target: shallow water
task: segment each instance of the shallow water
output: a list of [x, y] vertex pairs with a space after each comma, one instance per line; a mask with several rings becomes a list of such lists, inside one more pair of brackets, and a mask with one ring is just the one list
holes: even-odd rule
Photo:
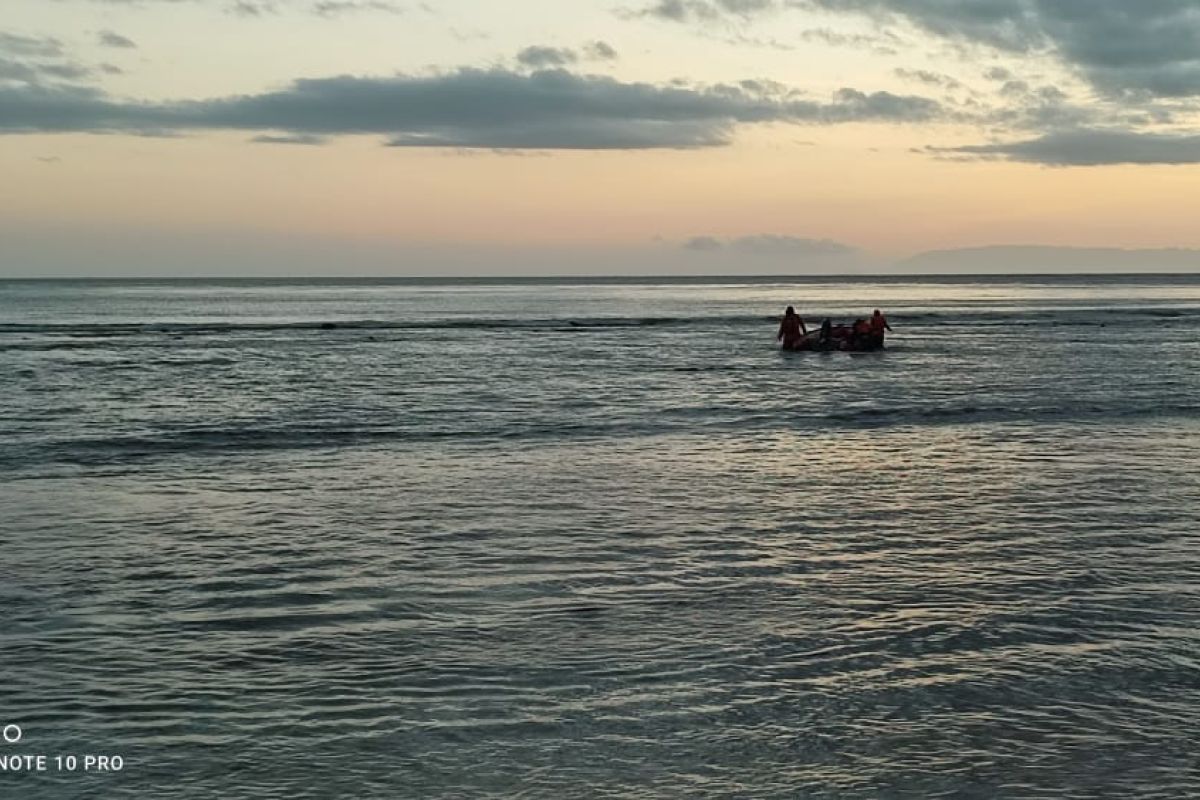
[[[21, 725], [25, 738], [4, 752], [121, 754], [120, 773], [0, 773], [0, 794], [31, 798], [104, 797], [1185, 797], [1200, 794], [1200, 567], [1198, 446], [1200, 442], [1200, 278], [606, 282], [0, 282], [0, 516], [3, 533], [0, 723]], [[885, 308], [896, 330], [887, 352], [871, 354], [780, 354], [773, 346], [775, 316], [790, 303], [811, 323]]]

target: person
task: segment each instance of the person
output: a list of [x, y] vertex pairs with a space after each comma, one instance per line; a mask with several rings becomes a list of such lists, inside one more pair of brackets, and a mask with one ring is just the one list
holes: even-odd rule
[[782, 341], [782, 346], [784, 350], [798, 349], [807, 331], [803, 321], [795, 312], [793, 306], [788, 306], [778, 332], [777, 339]]
[[829, 346], [832, 333], [832, 322], [830, 318], [826, 317], [821, 324], [819, 335], [819, 344]]
[[833, 326], [830, 333], [834, 349], [843, 350], [849, 349], [851, 335], [851, 331], [849, 327], [842, 323]]
[[870, 328], [870, 324], [864, 319], [860, 318], [855, 320], [851, 329], [850, 349], [855, 350], [861, 350], [865, 349], [869, 346]]
[[872, 317], [870, 321], [870, 343], [872, 347], [879, 348], [884, 348], [885, 335], [884, 331], [892, 331], [886, 318], [879, 309], [875, 309]]

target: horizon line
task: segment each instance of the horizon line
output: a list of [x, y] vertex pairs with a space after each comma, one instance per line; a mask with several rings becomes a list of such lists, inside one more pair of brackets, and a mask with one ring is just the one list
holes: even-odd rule
[[1008, 278], [1129, 278], [1200, 277], [1200, 267], [1186, 270], [1143, 272], [1036, 271], [1026, 272], [934, 272], [844, 273], [759, 273], [749, 274], [715, 273], [634, 274], [626, 273], [604, 274], [468, 274], [446, 275], [386, 275], [370, 274], [348, 275], [315, 274], [307, 275], [226, 275], [218, 274], [196, 275], [66, 275], [44, 276], [0, 276], [0, 283], [67, 282], [184, 282], [215, 281], [241, 283], [269, 281], [280, 282], [308, 281], [347, 282], [375, 281], [380, 282], [466, 282], [475, 281], [492, 282], [503, 281], [526, 282], [562, 281], [577, 282], [597, 281], [606, 282], [639, 281], [704, 280], [750, 281], [791, 280], [913, 279], [918, 278], [949, 279]]

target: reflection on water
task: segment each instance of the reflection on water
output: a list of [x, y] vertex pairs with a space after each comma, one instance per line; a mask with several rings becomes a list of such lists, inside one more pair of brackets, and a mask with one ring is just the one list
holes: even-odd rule
[[[1195, 522], [1200, 501], [1196, 283], [1086, 286], [1009, 284], [554, 286], [589, 318], [689, 317], [687, 323], [606, 327], [240, 328], [239, 321], [444, 320], [485, 306], [506, 319], [548, 319], [548, 299], [523, 287], [271, 287], [103, 287], [116, 298], [107, 311], [49, 290], [0, 288], [6, 324], [28, 324], [25, 306], [49, 308], [36, 329], [0, 329], [0, 353], [11, 379], [0, 386], [3, 546], [0, 721], [19, 721], [31, 749], [122, 754], [120, 775], [0, 775], [0, 793], [24, 798], [107, 797], [1183, 797], [1196, 795], [1200, 573]], [[803, 295], [810, 309], [883, 305], [898, 324], [892, 350], [865, 356], [775, 353], [769, 314]], [[120, 332], [111, 325], [221, 320], [221, 330]]]

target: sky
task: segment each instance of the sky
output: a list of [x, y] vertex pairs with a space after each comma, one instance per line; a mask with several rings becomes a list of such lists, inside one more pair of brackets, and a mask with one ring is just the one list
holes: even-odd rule
[[0, 25], [0, 258], [0, 277], [163, 275], [723, 274], [1079, 270], [1198, 270], [1200, 260], [1200, 0], [538, 0], [5, 0]]

